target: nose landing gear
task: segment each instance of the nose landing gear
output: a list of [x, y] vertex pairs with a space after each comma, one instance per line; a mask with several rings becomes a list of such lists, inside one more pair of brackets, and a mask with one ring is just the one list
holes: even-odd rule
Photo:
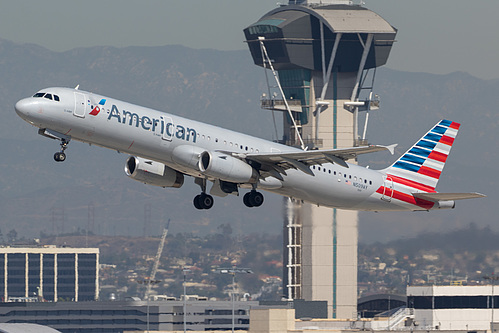
[[61, 151], [54, 154], [54, 160], [57, 162], [62, 162], [66, 160], [66, 155], [64, 151], [66, 150], [69, 143], [69, 142], [70, 141], [63, 138], [62, 137], [60, 147], [61, 145]]
[[60, 152], [56, 152], [54, 155], [54, 160], [58, 162], [62, 162], [66, 160], [66, 156], [64, 151], [66, 150], [69, 143], [71, 139], [71, 136], [59, 132], [44, 128], [40, 128], [38, 131], [38, 134], [51, 139], [58, 140], [62, 143], [60, 143], [61, 148]]

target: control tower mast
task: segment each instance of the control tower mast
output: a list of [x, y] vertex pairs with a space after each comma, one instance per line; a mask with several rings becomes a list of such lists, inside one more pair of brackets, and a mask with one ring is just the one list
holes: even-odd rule
[[[372, 91], [376, 68], [386, 64], [397, 30], [375, 13], [348, 0], [289, 0], [289, 4], [281, 6], [267, 13], [255, 23], [243, 30], [255, 65], [274, 69], [277, 87], [269, 87], [269, 91], [262, 98], [262, 108], [274, 111], [284, 111], [283, 143], [308, 149], [337, 148], [365, 145], [368, 114], [369, 110], [378, 108], [378, 102]], [[285, 199], [284, 233], [285, 241], [284, 289], [288, 299], [323, 300], [328, 301], [328, 317], [333, 318], [356, 318], [357, 282], [357, 227], [358, 213], [322, 207]], [[359, 115], [360, 111], [366, 111], [364, 128], [359, 135]], [[343, 177], [351, 177], [345, 167]], [[337, 181], [346, 181], [339, 177]]]

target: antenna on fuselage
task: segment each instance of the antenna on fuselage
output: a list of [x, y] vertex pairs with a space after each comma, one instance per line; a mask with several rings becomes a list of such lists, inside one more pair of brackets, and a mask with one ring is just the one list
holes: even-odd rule
[[78, 90], [79, 88], [79, 84], [73, 89]]

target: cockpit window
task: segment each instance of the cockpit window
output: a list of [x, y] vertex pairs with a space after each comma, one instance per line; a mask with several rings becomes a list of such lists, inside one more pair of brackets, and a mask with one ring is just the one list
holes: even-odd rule
[[34, 95], [32, 97], [39, 98], [43, 97], [50, 100], [60, 101], [60, 99], [58, 95], [54, 95], [50, 93], [39, 92]]

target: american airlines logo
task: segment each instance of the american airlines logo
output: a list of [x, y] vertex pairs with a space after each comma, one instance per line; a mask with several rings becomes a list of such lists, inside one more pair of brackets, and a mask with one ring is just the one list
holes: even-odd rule
[[95, 106], [89, 114], [93, 116], [97, 116], [99, 114], [100, 110], [100, 106], [104, 106], [106, 101], [106, 99], [101, 99], [101, 100], [98, 105]]
[[144, 130], [151, 131], [164, 137], [171, 138], [175, 137], [175, 138], [187, 141], [191, 141], [195, 143], [197, 138], [197, 133], [195, 129], [173, 124], [170, 120], [170, 123], [161, 116], [159, 120], [145, 115], [141, 116], [139, 114], [125, 110], [121, 112], [118, 109], [116, 105], [113, 105], [107, 119], [116, 121], [120, 124], [131, 126], [139, 127]]

